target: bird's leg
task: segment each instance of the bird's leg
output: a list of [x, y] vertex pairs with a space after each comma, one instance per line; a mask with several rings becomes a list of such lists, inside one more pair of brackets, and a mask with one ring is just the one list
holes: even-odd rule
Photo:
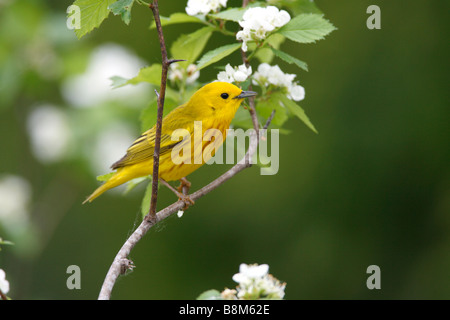
[[180, 186], [178, 187], [178, 191], [183, 193], [183, 194], [187, 195], [191, 186], [191, 183], [184, 177], [180, 179]]
[[190, 204], [190, 205], [194, 205], [196, 203], [189, 197], [188, 193], [191, 186], [191, 183], [184, 177], [180, 179], [180, 186], [178, 187], [178, 191], [182, 193], [185, 198], [182, 200], [184, 200], [186, 204], [185, 208], [183, 209], [187, 209], [189, 206], [189, 204], [186, 201], [187, 200]]
[[[173, 192], [177, 195], [180, 200], [184, 200], [183, 201], [185, 204], [184, 210], [186, 210], [189, 206], [194, 204], [195, 202], [188, 196], [187, 192], [185, 193], [184, 194], [184, 190], [182, 189], [177, 190], [173, 187], [166, 181], [164, 179], [160, 178], [160, 181]], [[180, 193], [180, 191], [183, 191], [183, 193]], [[189, 184], [190, 186], [190, 183], [186, 180]]]

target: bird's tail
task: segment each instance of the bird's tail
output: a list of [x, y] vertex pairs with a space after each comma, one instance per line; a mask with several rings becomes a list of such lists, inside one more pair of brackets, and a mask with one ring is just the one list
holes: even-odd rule
[[106, 182], [99, 187], [89, 196], [87, 198], [83, 203], [84, 204], [88, 202], [91, 202], [102, 194], [106, 191], [110, 189], [118, 186], [136, 177], [135, 175], [131, 174], [130, 170], [127, 170], [127, 168], [119, 168], [116, 173], [109, 178]]

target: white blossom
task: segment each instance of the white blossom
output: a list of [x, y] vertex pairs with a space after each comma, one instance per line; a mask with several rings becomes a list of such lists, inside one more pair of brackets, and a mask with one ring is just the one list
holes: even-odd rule
[[132, 52], [126, 48], [116, 44], [108, 43], [98, 46], [92, 53], [87, 68], [84, 73], [71, 76], [64, 81], [62, 85], [62, 94], [66, 101], [73, 106], [78, 107], [94, 107], [99, 106], [106, 101], [124, 101], [131, 106], [140, 106], [141, 104], [131, 102], [142, 101], [147, 101], [149, 94], [148, 86], [144, 83], [131, 86], [126, 86], [115, 89], [111, 89], [111, 77], [118, 76], [125, 78], [133, 78], [146, 63]]
[[243, 15], [243, 20], [238, 22], [243, 29], [236, 34], [236, 39], [243, 41], [242, 48], [243, 52], [248, 50], [247, 43], [248, 41], [265, 39], [268, 33], [288, 23], [291, 19], [289, 13], [284, 10], [280, 10], [274, 6], [269, 6], [264, 8], [260, 7], [249, 8]]
[[173, 82], [178, 80], [182, 80], [183, 78], [183, 74], [182, 70], [178, 67], [177, 68], [177, 64], [172, 64], [169, 66], [168, 75], [168, 79]]
[[3, 224], [8, 230], [11, 226], [11, 231], [27, 223], [29, 216], [29, 206], [32, 199], [32, 188], [29, 181], [20, 176], [9, 174], [2, 174], [0, 177], [0, 224]]
[[267, 264], [257, 265], [249, 265], [242, 263], [244, 264], [241, 264], [239, 269], [239, 273], [235, 274], [232, 278], [235, 282], [240, 283], [248, 283], [255, 279], [260, 278], [264, 276], [268, 273], [269, 266]]
[[235, 300], [238, 298], [236, 297], [237, 291], [234, 289], [225, 288], [224, 291], [221, 292], [221, 297], [226, 300]]
[[278, 65], [272, 66], [266, 63], [261, 63], [258, 67], [257, 71], [254, 73], [253, 80], [253, 84], [262, 86], [266, 86], [273, 85], [281, 88], [285, 88], [287, 92], [287, 96], [292, 100], [297, 101], [303, 100], [305, 96], [305, 89], [294, 81], [296, 74], [289, 74], [285, 73], [280, 69]]
[[294, 84], [289, 87], [288, 88], [289, 93], [288, 96], [291, 100], [298, 101], [300, 101], [304, 99], [305, 95], [305, 91], [303, 87], [297, 84]]
[[189, 0], [185, 9], [187, 14], [192, 16], [200, 14], [205, 15], [212, 11], [214, 12], [218, 10], [219, 10], [220, 7], [226, 7], [227, 3], [228, 0]]
[[[256, 299], [260, 298], [281, 299], [284, 297], [284, 292], [286, 284], [281, 282], [268, 273], [269, 267], [267, 264], [257, 265], [253, 265], [241, 264], [238, 273], [233, 276], [233, 280], [239, 284], [236, 289], [236, 297], [239, 299]], [[226, 292], [228, 299], [231, 293], [232, 292]]]
[[179, 64], [171, 64], [169, 68], [169, 71], [168, 76], [169, 80], [173, 82], [178, 80], [182, 80], [186, 77], [186, 82], [187, 84], [191, 84], [193, 83], [199, 78], [200, 74], [195, 64], [192, 64], [188, 65], [186, 69], [182, 69]]
[[69, 141], [71, 136], [71, 132], [68, 119], [66, 115], [61, 109], [55, 106], [46, 104], [37, 107], [33, 110], [27, 120], [27, 127], [31, 145], [32, 152], [37, 159], [44, 163], [51, 163], [61, 160], [66, 156], [69, 146]]
[[183, 216], [184, 212], [183, 210], [179, 210], [177, 213], [177, 216], [180, 218]]
[[196, 81], [199, 77], [200, 73], [198, 70], [196, 65], [195, 64], [191, 64], [186, 68], [187, 76], [186, 83], [189, 84], [191, 84]]
[[116, 121], [110, 124], [101, 131], [97, 136], [93, 138], [93, 142], [89, 148], [85, 150], [89, 155], [90, 162], [93, 172], [108, 172], [110, 165], [122, 157], [125, 151], [132, 143], [136, 135], [135, 129], [125, 122]]
[[225, 71], [220, 71], [217, 77], [218, 80], [224, 82], [243, 82], [251, 75], [252, 71], [251, 65], [247, 68], [244, 64], [233, 68], [230, 64], [226, 64]]
[[6, 280], [6, 275], [4, 270], [2, 269], [0, 269], [0, 290], [3, 294], [7, 294], [8, 293], [10, 288], [9, 281]]

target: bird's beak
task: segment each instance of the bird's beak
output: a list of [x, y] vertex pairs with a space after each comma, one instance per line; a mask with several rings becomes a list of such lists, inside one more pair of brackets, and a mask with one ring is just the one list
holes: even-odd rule
[[243, 91], [237, 96], [233, 98], [236, 99], [243, 99], [249, 97], [256, 96], [257, 94], [256, 92], [250, 91]]

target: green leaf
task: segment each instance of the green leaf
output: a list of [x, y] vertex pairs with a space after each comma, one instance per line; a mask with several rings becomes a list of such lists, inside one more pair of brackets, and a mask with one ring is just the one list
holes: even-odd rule
[[117, 0], [77, 0], [72, 4], [80, 7], [80, 28], [75, 30], [76, 35], [79, 39], [94, 29], [99, 27], [102, 22], [108, 17], [110, 10], [107, 8]]
[[322, 15], [316, 14], [300, 14], [292, 20], [287, 24], [278, 30], [278, 32], [286, 37], [291, 40], [301, 43], [312, 43], [318, 40], [324, 39], [324, 37], [336, 29], [328, 20], [324, 19]]
[[216, 14], [211, 14], [208, 16], [212, 17], [216, 19], [220, 19], [224, 20], [237, 22], [241, 20], [242, 20], [243, 15], [248, 8], [232, 8], [220, 12]]
[[149, 129], [153, 127], [155, 125], [157, 117], [157, 101], [155, 98], [147, 107], [142, 110], [140, 118], [141, 122], [141, 131], [144, 132]]
[[127, 81], [127, 84], [137, 84], [143, 82], [147, 82], [151, 84], [159, 86], [161, 81], [162, 66], [159, 64], [150, 65], [152, 66], [141, 68], [137, 76]]
[[216, 19], [220, 19], [224, 20], [237, 22], [241, 21], [246, 10], [253, 7], [258, 7], [262, 6], [262, 2], [255, 2], [253, 3], [249, 3], [245, 8], [239, 7], [241, 8], [232, 8], [225, 10], [222, 11], [216, 14], [211, 14], [207, 16], [212, 17]]
[[216, 62], [224, 58], [240, 48], [241, 47], [241, 43], [234, 43], [232, 44], [226, 45], [215, 49], [208, 52], [204, 54], [200, 60], [198, 61], [197, 66], [198, 70], [199, 70]]
[[253, 128], [253, 124], [252, 119], [248, 110], [245, 109], [241, 106], [237, 111], [234, 118], [233, 117], [232, 123], [233, 127], [237, 127], [246, 129]]
[[[14, 243], [10, 241], [6, 240], [3, 240], [1, 237], [0, 239], [0, 245], [14, 245]], [[0, 246], [0, 251], [2, 250]]]
[[285, 93], [277, 92], [269, 95], [266, 99], [262, 100], [258, 100], [256, 107], [257, 113], [265, 119], [265, 120], [269, 118], [273, 110], [276, 110], [275, 114], [271, 122], [273, 125], [281, 127], [285, 123], [288, 118], [287, 110], [284, 106], [280, 104], [281, 100], [281, 97], [285, 97]]
[[301, 107], [296, 103], [288, 98], [287, 96], [281, 94], [280, 99], [282, 103], [290, 112], [296, 116], [306, 124], [313, 132], [318, 133], [318, 132]]
[[110, 173], [98, 176], [96, 178], [97, 181], [107, 181], [116, 173], [114, 172], [110, 172]]
[[205, 47], [215, 28], [207, 26], [203, 28], [199, 29], [192, 33], [180, 36], [173, 44], [171, 48], [171, 53], [174, 58], [186, 60], [185, 62], [178, 62], [184, 69], [190, 64], [195, 63]]
[[0, 238], [0, 245], [14, 245], [14, 243], [8, 240], [4, 240]]
[[[157, 100], [155, 99], [144, 109], [143, 109], [140, 117], [141, 123], [141, 128], [142, 132], [146, 131], [151, 128], [156, 124], [157, 116]], [[164, 116], [177, 107], [177, 102], [169, 97], [166, 96], [164, 104], [163, 115]]]
[[308, 71], [308, 68], [306, 63], [284, 52], [271, 47], [272, 52], [277, 56], [286, 62], [290, 64], [295, 64], [302, 69], [306, 71]]
[[128, 79], [118, 76], [112, 76], [114, 77], [110, 77], [110, 79], [112, 82], [111, 86], [115, 89], [123, 86], [127, 84]]
[[[286, 38], [282, 35], [278, 33], [272, 33], [265, 41], [266, 45], [260, 48], [256, 51], [255, 56], [262, 63], [266, 63], [271, 64], [272, 61], [274, 57], [274, 53], [272, 52], [271, 47], [278, 49], [279, 49], [280, 45], [284, 42]], [[250, 51], [252, 51], [256, 49], [255, 43], [249, 43], [248, 47]]]
[[120, 15], [125, 24], [129, 25], [129, 24], [131, 20], [131, 9], [134, 2], [134, 0], [118, 0], [118, 1], [114, 3], [108, 7], [114, 15]]
[[141, 177], [130, 180], [126, 185], [126, 188], [123, 193], [124, 195], [127, 194], [137, 186], [144, 181], [148, 179], [148, 177]]
[[285, 6], [290, 9], [291, 9], [295, 16], [302, 13], [313, 13], [322, 14], [321, 10], [319, 9], [313, 0], [294, 0], [296, 1], [288, 0], [284, 0], [278, 5], [283, 6]]
[[[184, 13], [174, 13], [169, 16], [171, 17], [165, 17], [161, 16], [160, 18], [161, 22], [161, 25], [164, 26], [175, 24], [184, 23], [200, 23], [204, 24], [206, 22], [205, 21], [195, 16], [191, 16]], [[154, 21], [153, 21], [150, 27], [150, 29], [152, 29], [156, 27], [156, 25]]]
[[141, 205], [141, 211], [142, 219], [149, 213], [150, 207], [151, 198], [152, 192], [152, 181], [150, 177], [150, 180], [148, 184], [147, 185]]
[[197, 297], [197, 300], [223, 300], [223, 299], [220, 292], [218, 290], [212, 289], [204, 292]]
[[137, 76], [131, 79], [126, 79], [119, 76], [114, 76], [110, 78], [112, 81], [112, 86], [114, 89], [130, 84], [136, 85], [142, 82], [146, 82], [159, 87], [161, 79], [162, 67], [160, 64], [154, 64], [147, 67], [141, 68]]

